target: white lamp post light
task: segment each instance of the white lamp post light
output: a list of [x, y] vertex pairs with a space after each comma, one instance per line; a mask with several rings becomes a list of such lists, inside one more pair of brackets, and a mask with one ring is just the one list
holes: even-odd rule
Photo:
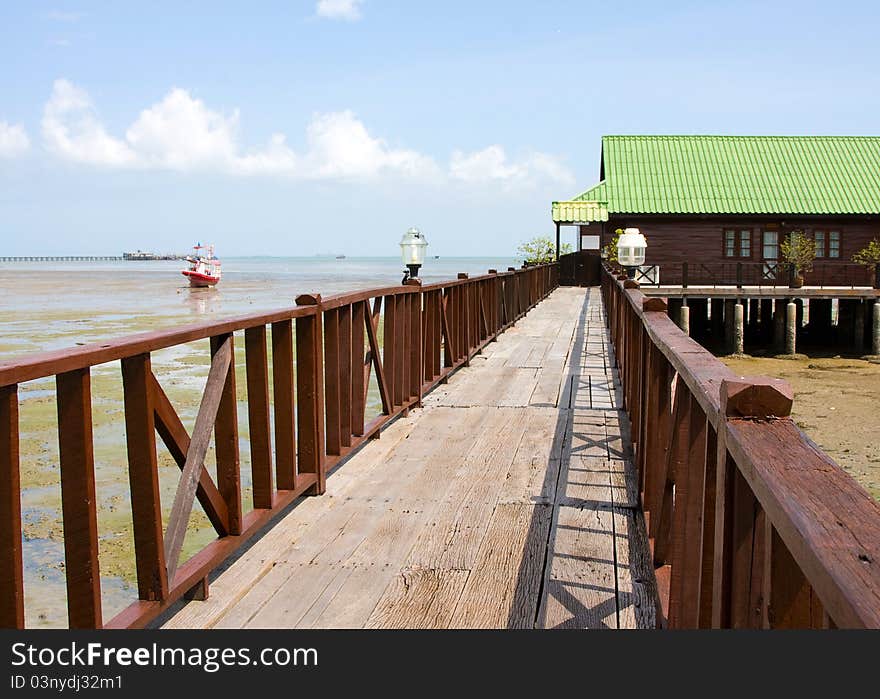
[[619, 264], [627, 269], [628, 276], [634, 279], [636, 268], [642, 266], [645, 261], [645, 254], [647, 245], [645, 237], [640, 232], [638, 228], [626, 228], [618, 241], [617, 255]]
[[418, 278], [419, 268], [423, 265], [428, 244], [424, 235], [416, 228], [412, 226], [403, 236], [400, 243], [402, 261], [407, 268], [404, 278], [404, 283], [408, 278]]

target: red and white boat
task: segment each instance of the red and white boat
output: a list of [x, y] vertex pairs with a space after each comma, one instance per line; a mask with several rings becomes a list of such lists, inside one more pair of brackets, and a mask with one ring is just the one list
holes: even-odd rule
[[220, 281], [222, 272], [220, 260], [214, 258], [214, 244], [204, 246], [199, 243], [194, 247], [194, 253], [185, 259], [190, 263], [190, 267], [180, 272], [189, 279], [190, 286], [200, 288], [214, 286]]

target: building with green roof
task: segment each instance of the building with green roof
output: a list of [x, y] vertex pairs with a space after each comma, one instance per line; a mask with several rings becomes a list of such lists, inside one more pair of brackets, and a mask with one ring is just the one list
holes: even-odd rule
[[599, 182], [572, 199], [552, 202], [552, 217], [557, 227], [557, 241], [561, 226], [578, 226], [579, 249], [596, 254], [617, 228], [638, 227], [648, 240], [646, 264], [658, 269], [665, 282], [675, 283], [683, 262], [690, 262], [689, 267], [737, 263], [758, 281], [775, 276], [780, 243], [792, 230], [800, 230], [815, 240], [817, 251], [816, 267], [844, 276], [853, 273], [852, 255], [880, 234], [880, 136], [603, 136]]

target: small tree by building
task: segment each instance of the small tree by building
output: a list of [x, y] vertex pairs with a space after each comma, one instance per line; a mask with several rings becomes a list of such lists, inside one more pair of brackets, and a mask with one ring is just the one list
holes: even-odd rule
[[782, 258], [792, 267], [792, 286], [801, 286], [803, 282], [803, 274], [812, 270], [813, 264], [816, 254], [816, 247], [814, 239], [806, 235], [800, 230], [794, 230], [781, 242], [780, 247]]
[[616, 228], [612, 240], [602, 248], [602, 257], [612, 263], [616, 264], [618, 261], [618, 245], [620, 237], [624, 234], [624, 229], [620, 228]]
[[875, 238], [865, 247], [860, 250], [853, 255], [852, 260], [857, 263], [865, 266], [873, 275], [875, 288], [880, 288], [880, 275], [878, 275], [878, 266], [880, 266], [880, 239]]
[[[517, 249], [517, 256], [522, 258], [523, 262], [528, 265], [543, 264], [555, 261], [555, 242], [548, 236], [536, 236], [530, 240], [520, 244]], [[574, 251], [572, 247], [569, 243], [563, 243], [560, 247], [560, 255], [568, 254]]]

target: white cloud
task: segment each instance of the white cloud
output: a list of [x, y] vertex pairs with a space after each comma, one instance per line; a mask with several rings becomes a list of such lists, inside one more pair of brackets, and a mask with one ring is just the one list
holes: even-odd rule
[[435, 174], [438, 169], [431, 159], [412, 150], [393, 148], [382, 139], [372, 136], [362, 122], [350, 111], [314, 115], [306, 131], [307, 149], [300, 155], [288, 145], [284, 134], [275, 133], [265, 147], [249, 151], [242, 150], [238, 140], [239, 114], [237, 110], [227, 115], [212, 110], [186, 90], [174, 88], [158, 103], [144, 110], [126, 131], [124, 140], [112, 137], [98, 120], [94, 107], [86, 92], [65, 80], [57, 80], [44, 110], [43, 137], [49, 150], [69, 160], [107, 166], [166, 169], [180, 171], [207, 170], [246, 175], [274, 174], [311, 179], [371, 177], [387, 171], [415, 177]]
[[87, 93], [66, 80], [60, 79], [55, 81], [52, 94], [45, 106], [42, 123], [43, 140], [50, 151], [71, 160], [102, 165], [130, 165], [136, 160], [136, 154], [126, 143], [110, 136], [98, 120], [92, 103]]
[[218, 172], [239, 176], [268, 175], [314, 180], [363, 179], [388, 176], [457, 181], [467, 184], [499, 183], [505, 186], [530, 186], [539, 180], [573, 184], [573, 175], [556, 157], [541, 153], [531, 153], [511, 161], [500, 144], [470, 153], [454, 150], [446, 172], [431, 157], [411, 149], [397, 147], [372, 134], [351, 110], [314, 114], [306, 128], [304, 148], [292, 148], [283, 132], [273, 134], [266, 145], [256, 148], [243, 148], [239, 138], [239, 110], [224, 114], [214, 110], [186, 90], [174, 87], [159, 101], [141, 112], [120, 138], [110, 134], [99, 119], [91, 99], [84, 90], [63, 79], [56, 81], [44, 111], [42, 126], [44, 144], [49, 151], [67, 160], [105, 167]]
[[238, 127], [238, 111], [226, 116], [208, 109], [202, 101], [194, 98], [185, 90], [175, 88], [168, 93], [162, 101], [143, 111], [135, 122], [126, 130], [126, 140], [142, 165], [179, 170], [203, 168], [221, 168], [235, 160], [237, 148], [235, 138]]
[[531, 153], [516, 161], [509, 160], [502, 146], [492, 145], [484, 149], [467, 154], [456, 149], [451, 156], [449, 172], [451, 178], [467, 183], [477, 183], [491, 181], [499, 181], [507, 184], [526, 183], [539, 179], [556, 181], [562, 183], [574, 183], [573, 173], [556, 157], [542, 153]]
[[361, 7], [363, 0], [318, 0], [315, 11], [318, 16], [335, 20], [356, 21], [362, 18]]
[[372, 137], [363, 124], [349, 111], [315, 115], [307, 129], [308, 149], [307, 163], [310, 170], [322, 177], [347, 177], [372, 176], [388, 170], [410, 175], [429, 174], [436, 167], [431, 159], [414, 151], [390, 148], [383, 140]]
[[30, 141], [22, 124], [10, 124], [4, 121], [0, 121], [0, 158], [7, 157], [11, 158], [19, 155], [27, 151], [30, 145]]

